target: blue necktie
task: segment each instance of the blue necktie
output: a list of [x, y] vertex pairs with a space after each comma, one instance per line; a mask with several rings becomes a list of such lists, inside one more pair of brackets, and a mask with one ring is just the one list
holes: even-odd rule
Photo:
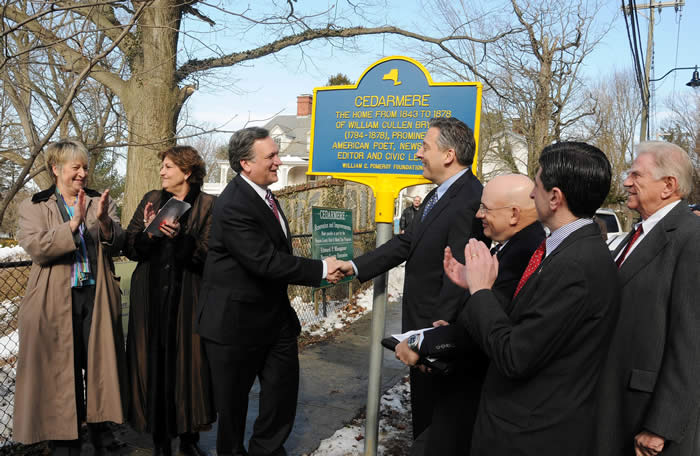
[[437, 191], [435, 191], [431, 197], [427, 202], [422, 215], [421, 220], [422, 221], [423, 221], [430, 211], [434, 207], [438, 200]]

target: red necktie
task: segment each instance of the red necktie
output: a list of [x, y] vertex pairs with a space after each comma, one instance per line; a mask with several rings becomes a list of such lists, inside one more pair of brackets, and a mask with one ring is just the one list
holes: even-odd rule
[[265, 198], [268, 204], [269, 205], [278, 221], [279, 223], [280, 219], [278, 209], [276, 204], [273, 199], [271, 191], [268, 188]]
[[518, 284], [515, 292], [512, 298], [515, 298], [519, 292], [531, 276], [537, 269], [541, 263], [545, 253], [546, 249], [546, 238], [539, 246], [535, 251], [531, 257], [527, 267], [522, 276]]
[[643, 232], [642, 224], [640, 223], [634, 233], [630, 240], [627, 244], [625, 248], [622, 253], [616, 261], [616, 264], [619, 268], [623, 262], [625, 258], [632, 246], [637, 240]]

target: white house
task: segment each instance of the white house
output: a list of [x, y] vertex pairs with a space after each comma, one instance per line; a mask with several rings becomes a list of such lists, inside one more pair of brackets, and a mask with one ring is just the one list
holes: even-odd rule
[[512, 130], [507, 130], [494, 137], [487, 152], [483, 158], [482, 169], [483, 181], [487, 182], [494, 177], [499, 175], [512, 173], [516, 171], [527, 176], [527, 163], [528, 155], [527, 144], [524, 136]]
[[[274, 191], [289, 186], [301, 184], [324, 177], [318, 176], [307, 176], [310, 147], [311, 115], [312, 109], [312, 95], [304, 94], [297, 97], [297, 115], [278, 115], [262, 126], [269, 131], [270, 135], [280, 148], [280, 157], [282, 164], [278, 170], [278, 181], [269, 187]], [[218, 183], [204, 183], [204, 191], [211, 194], [217, 195], [222, 192], [228, 181], [230, 166], [227, 160], [220, 160], [216, 162], [220, 167], [220, 178]]]

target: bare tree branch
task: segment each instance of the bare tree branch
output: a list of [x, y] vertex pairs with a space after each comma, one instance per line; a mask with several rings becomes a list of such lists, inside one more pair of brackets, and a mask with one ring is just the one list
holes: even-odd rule
[[115, 49], [123, 38], [127, 36], [131, 29], [136, 23], [138, 19], [150, 2], [147, 1], [142, 3], [130, 21], [124, 28], [122, 32], [112, 43], [107, 49], [97, 55], [87, 63], [77, 77], [68, 93], [63, 105], [56, 118], [46, 132], [43, 138], [33, 145], [28, 159], [14, 184], [10, 188], [0, 204], [0, 222], [1, 224], [10, 202], [23, 186], [37, 157], [43, 148], [49, 141], [71, 107], [74, 98], [81, 84], [88, 76], [94, 67], [104, 58]]
[[360, 27], [337, 28], [329, 27], [321, 29], [311, 29], [295, 35], [288, 36], [252, 50], [233, 53], [224, 56], [206, 59], [193, 59], [183, 64], [176, 72], [176, 80], [181, 81], [194, 73], [216, 68], [229, 67], [241, 62], [255, 59], [276, 53], [286, 48], [317, 39], [346, 38], [365, 35], [388, 34], [395, 34], [437, 45], [446, 50], [445, 43], [458, 40], [467, 40], [477, 43], [492, 43], [513, 32], [513, 29], [498, 34], [490, 38], [484, 39], [477, 38], [466, 35], [455, 35], [439, 38], [435, 38], [412, 32], [391, 26], [386, 26], [370, 28]]
[[[93, 58], [89, 59], [66, 44], [66, 39], [59, 38], [51, 31], [41, 26], [38, 21], [30, 21], [26, 23], [26, 28], [32, 31], [41, 41], [44, 47], [50, 47], [56, 50], [67, 62], [67, 69], [76, 73], [81, 73], [86, 68], [100, 67], [101, 71], [92, 73], [90, 76], [111, 88], [116, 92], [123, 91], [125, 83], [119, 76], [111, 72], [105, 67], [101, 65], [100, 59]], [[130, 30], [144, 11], [144, 5], [150, 4], [150, 0], [143, 3], [138, 10], [138, 15], [134, 15], [122, 31], [122, 33], [118, 35], [119, 41], [114, 40], [109, 48], [110, 52], [129, 34], [123, 31], [124, 30]], [[17, 22], [26, 22], [28, 16], [24, 12], [13, 6], [7, 6], [4, 11], [6, 16]], [[103, 52], [97, 55], [108, 55]]]

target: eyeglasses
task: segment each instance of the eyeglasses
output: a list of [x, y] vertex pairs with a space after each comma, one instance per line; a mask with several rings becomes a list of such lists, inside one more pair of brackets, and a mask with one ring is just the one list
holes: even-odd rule
[[485, 214], [489, 213], [490, 211], [494, 211], [507, 208], [511, 208], [513, 206], [506, 206], [495, 208], [487, 208], [484, 204], [480, 204], [479, 208], [477, 212], [481, 212]]

